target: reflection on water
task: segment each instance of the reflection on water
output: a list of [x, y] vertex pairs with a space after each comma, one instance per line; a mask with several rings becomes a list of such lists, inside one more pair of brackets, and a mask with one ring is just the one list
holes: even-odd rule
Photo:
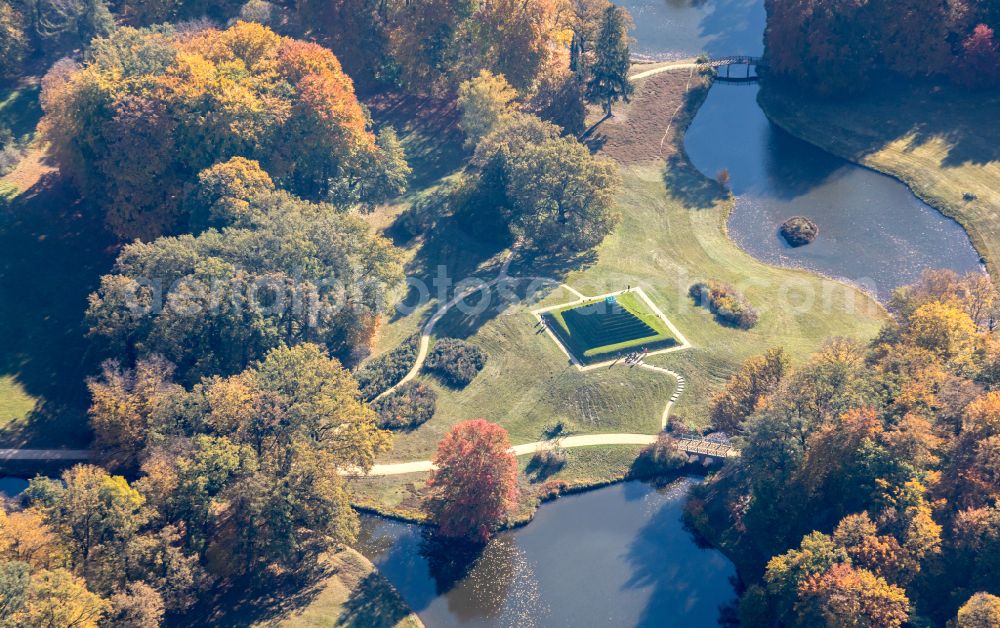
[[631, 482], [561, 499], [543, 506], [529, 526], [497, 536], [481, 554], [430, 542], [420, 527], [365, 516], [360, 549], [376, 564], [428, 626], [616, 626], [631, 625], [670, 626], [715, 625], [721, 606], [733, 601], [735, 594], [731, 580], [736, 576], [731, 563], [716, 550], [700, 548], [680, 520], [684, 498], [694, 480], [684, 478], [659, 491], [644, 483]]
[[635, 41], [632, 50], [636, 54], [661, 59], [674, 59], [695, 56], [703, 52], [716, 56], [724, 56], [737, 54], [762, 55], [762, 36], [765, 18], [763, 3], [759, 0], [628, 0], [618, 3], [630, 11], [636, 26], [632, 32]]
[[[766, 262], [805, 267], [831, 276], [842, 277], [877, 290], [884, 299], [894, 287], [913, 282], [924, 269], [947, 267], [963, 273], [979, 269], [979, 258], [962, 227], [916, 198], [904, 185], [894, 179], [857, 166], [791, 136], [771, 123], [756, 103], [757, 86], [714, 85], [686, 135], [685, 148], [695, 166], [710, 177], [727, 168], [738, 201], [729, 221], [729, 235], [744, 249]], [[819, 225], [819, 236], [812, 244], [791, 249], [777, 233], [780, 222], [794, 215], [805, 215]]]

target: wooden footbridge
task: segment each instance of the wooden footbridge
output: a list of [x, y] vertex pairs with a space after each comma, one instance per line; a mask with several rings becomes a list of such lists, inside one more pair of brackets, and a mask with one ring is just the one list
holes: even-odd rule
[[702, 456], [713, 459], [724, 460], [731, 458], [737, 457], [741, 454], [739, 450], [727, 444], [704, 439], [684, 438], [674, 438], [675, 446], [680, 450], [690, 455]]
[[[717, 69], [716, 81], [741, 83], [752, 82], [759, 80], [759, 69], [765, 66], [762, 57], [739, 55], [724, 57], [710, 59], [705, 65]], [[753, 67], [753, 73], [750, 72]]]

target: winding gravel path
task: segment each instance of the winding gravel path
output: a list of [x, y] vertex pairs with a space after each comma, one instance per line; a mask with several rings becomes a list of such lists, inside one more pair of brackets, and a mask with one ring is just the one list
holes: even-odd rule
[[[647, 445], [655, 442], [657, 435], [625, 433], [574, 435], [516, 445], [509, 450], [517, 456], [533, 454], [556, 446], [567, 448], [607, 445]], [[427, 357], [433, 328], [448, 311], [464, 299], [478, 291], [487, 289], [508, 278], [507, 272], [512, 258], [508, 257], [504, 262], [497, 277], [489, 281], [462, 291], [441, 306], [422, 327], [417, 358], [413, 366], [402, 380], [376, 398], [389, 394], [403, 384], [413, 379], [420, 371]], [[45, 461], [49, 460], [72, 461], [83, 461], [90, 458], [91, 452], [86, 450], [0, 449], [0, 461], [19, 460]], [[377, 464], [366, 474], [369, 478], [431, 471], [434, 467], [430, 459], [403, 463]], [[661, 426], [665, 429], [672, 406], [684, 389], [685, 383], [683, 376], [669, 369], [640, 362], [638, 367], [664, 374], [675, 379], [677, 384], [661, 415]], [[681, 345], [667, 351], [687, 348], [691, 346], [684, 337], [646, 296], [639, 288], [635, 288], [647, 302], [659, 314], [681, 341]], [[605, 296], [589, 297], [565, 284], [559, 284], [577, 298], [569, 304], [582, 302]], [[609, 361], [585, 366], [578, 363], [570, 356], [578, 370], [585, 371], [597, 368], [613, 366], [616, 361]], [[342, 470], [345, 475], [358, 476], [366, 475], [358, 471]], [[550, 308], [533, 311], [536, 316]], [[533, 277], [522, 277], [517, 279], [541, 279]], [[558, 346], [563, 346], [553, 337]], [[565, 303], [553, 307], [564, 307]]]
[[[440, 307], [422, 327], [417, 357], [411, 369], [397, 384], [380, 394], [377, 399], [389, 394], [405, 383], [417, 376], [426, 360], [434, 327], [449, 310], [467, 297], [481, 290], [487, 289], [506, 279], [546, 279], [535, 277], [509, 277], [507, 272], [513, 256], [508, 256], [501, 267], [500, 273], [493, 279], [460, 292]], [[518, 456], [531, 454], [556, 446], [567, 448], [606, 445], [647, 445], [655, 442], [656, 435], [624, 433], [609, 433], [568, 436], [513, 446], [510, 451]], [[559, 285], [577, 298], [573, 301], [532, 311], [536, 317], [548, 310], [631, 291], [639, 294], [653, 310], [668, 326], [680, 342], [678, 346], [655, 352], [650, 355], [686, 349], [691, 347], [689, 342], [639, 287], [598, 296], [588, 296], [566, 284]], [[379, 477], [431, 471], [434, 467], [430, 459], [410, 462], [374, 465], [366, 476]], [[687, 382], [681, 374], [666, 368], [640, 362], [638, 367], [664, 374], [676, 380], [676, 386], [661, 415], [661, 429], [666, 428], [671, 408], [685, 388]], [[611, 360], [586, 366], [579, 363], [567, 352], [568, 356], [579, 371], [586, 371], [612, 366], [620, 360]], [[547, 329], [554, 342], [566, 352], [561, 342]], [[359, 476], [364, 475], [356, 471], [344, 471], [346, 475]]]

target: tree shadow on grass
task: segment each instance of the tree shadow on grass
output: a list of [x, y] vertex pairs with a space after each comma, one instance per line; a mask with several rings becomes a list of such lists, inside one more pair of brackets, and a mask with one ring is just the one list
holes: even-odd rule
[[842, 108], [849, 107], [871, 114], [865, 134], [858, 133], [850, 138], [862, 145], [846, 151], [844, 142], [839, 147], [851, 160], [858, 161], [883, 149], [889, 142], [909, 136], [914, 147], [939, 139], [949, 147], [941, 162], [942, 167], [958, 167], [966, 164], [983, 165], [1000, 161], [1000, 145], [994, 121], [995, 112], [1000, 105], [1000, 90], [980, 92], [965, 90], [955, 85], [888, 77], [868, 92], [846, 103], [821, 100], [791, 86], [777, 82], [766, 83], [760, 94], [760, 99], [766, 111], [782, 112], [805, 108], [811, 111], [818, 110], [817, 120], [838, 114]]
[[333, 568], [308, 560], [295, 573], [256, 575], [222, 582], [202, 596], [194, 607], [184, 615], [168, 617], [165, 624], [169, 626], [184, 626], [207, 625], [223, 627], [234, 626], [246, 626], [278, 619], [287, 614], [307, 607], [322, 592], [326, 579], [337, 573]]
[[28, 421], [0, 432], [0, 440], [8, 445], [83, 446], [89, 441], [86, 414], [88, 398], [83, 378], [95, 372], [99, 359], [85, 336], [84, 316], [88, 294], [97, 288], [100, 276], [111, 268], [116, 251], [114, 240], [104, 227], [101, 213], [83, 204], [70, 186], [54, 172], [6, 204], [0, 203], [0, 307], [0, 375], [11, 375], [29, 395], [39, 400]]
[[353, 628], [390, 628], [409, 615], [409, 610], [402, 601], [398, 594], [384, 578], [375, 571], [362, 579], [355, 588], [344, 606], [344, 610], [338, 618], [338, 625]]
[[407, 160], [413, 171], [410, 182], [412, 189], [421, 189], [459, 168], [469, 155], [469, 151], [463, 147], [464, 135], [458, 126], [460, 112], [454, 100], [423, 97], [387, 92], [383, 92], [364, 99], [371, 112], [375, 127], [392, 126], [397, 132], [404, 147]]
[[712, 208], [718, 203], [729, 197], [729, 191], [716, 181], [707, 177], [692, 164], [685, 153], [677, 153], [669, 159], [663, 174], [663, 180], [669, 194], [681, 201], [686, 208], [703, 210]]

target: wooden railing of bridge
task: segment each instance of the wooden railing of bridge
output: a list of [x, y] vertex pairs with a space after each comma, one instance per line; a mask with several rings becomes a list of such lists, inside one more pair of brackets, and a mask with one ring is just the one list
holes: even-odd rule
[[[718, 69], [716, 80], [727, 82], [747, 83], [757, 81], [759, 77], [759, 69], [764, 66], [763, 58], [743, 55], [736, 55], [711, 59], [704, 65]], [[738, 68], [745, 67], [745, 73], [739, 70], [733, 72], [734, 67]], [[751, 68], [755, 68], [755, 72], [751, 75]]]
[[682, 438], [675, 438], [675, 446], [680, 450], [692, 455], [699, 455], [722, 459], [726, 459], [740, 456], [739, 450], [727, 444], [704, 439]]

